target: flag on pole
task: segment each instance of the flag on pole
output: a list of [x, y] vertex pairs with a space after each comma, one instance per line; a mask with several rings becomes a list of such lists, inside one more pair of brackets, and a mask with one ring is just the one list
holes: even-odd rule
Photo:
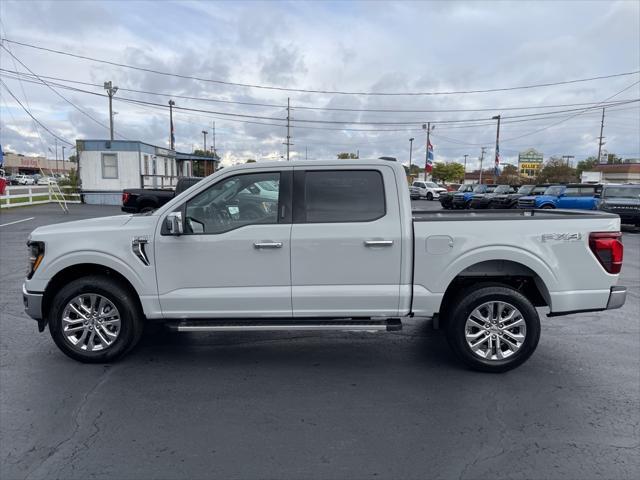
[[428, 174], [432, 171], [433, 165], [434, 155], [433, 150], [433, 146], [430, 141], [427, 144], [427, 154], [426, 159], [425, 170]]

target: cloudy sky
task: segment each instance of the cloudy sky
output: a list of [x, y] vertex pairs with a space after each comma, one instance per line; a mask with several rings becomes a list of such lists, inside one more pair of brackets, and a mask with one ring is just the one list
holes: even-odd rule
[[[108, 103], [101, 85], [107, 80], [120, 87], [114, 100], [116, 138], [136, 139], [166, 147], [169, 140], [168, 100], [173, 97], [177, 106], [191, 110], [174, 110], [177, 150], [189, 152], [202, 146], [202, 131], [216, 125], [216, 146], [226, 165], [251, 158], [261, 161], [279, 159], [284, 153], [287, 97], [292, 105], [292, 158], [334, 158], [338, 152], [359, 152], [361, 157], [394, 156], [407, 163], [410, 137], [414, 137], [413, 160], [424, 165], [425, 134], [420, 125], [432, 121], [436, 126], [432, 137], [437, 161], [460, 161], [466, 153], [472, 168], [484, 145], [491, 159], [495, 141], [495, 115], [502, 114], [501, 149], [503, 161], [516, 163], [517, 152], [532, 146], [550, 155], [574, 155], [578, 161], [596, 153], [601, 113], [598, 102], [640, 99], [639, 74], [561, 85], [483, 93], [436, 93], [511, 88], [640, 71], [640, 1], [502, 2], [140, 2], [44, 2], [3, 0], [0, 4], [2, 38], [72, 54], [183, 76], [162, 75], [32, 48], [5, 41], [0, 52], [1, 79], [20, 102], [50, 131], [73, 143], [80, 138], [108, 138]], [[56, 140], [31, 119], [3, 85], [0, 89], [2, 149], [27, 154], [46, 154]], [[605, 123], [606, 149], [625, 157], [640, 157], [640, 115], [639, 102], [607, 107]], [[306, 92], [242, 87], [229, 82], [299, 90], [383, 93], [432, 93], [428, 95], [362, 95]], [[50, 85], [42, 85], [36, 77], [18, 79], [15, 72], [35, 74]], [[131, 99], [162, 105], [135, 104]]]

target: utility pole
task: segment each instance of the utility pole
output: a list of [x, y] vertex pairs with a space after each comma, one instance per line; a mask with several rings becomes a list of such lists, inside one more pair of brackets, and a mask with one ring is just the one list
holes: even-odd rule
[[465, 183], [466, 177], [466, 167], [468, 154], [465, 154], [464, 157], [464, 167], [463, 180], [463, 184]]
[[305, 160], [308, 160], [308, 148], [309, 147], [305, 146]]
[[601, 127], [600, 132], [598, 147], [598, 154], [597, 161], [599, 165], [601, 162], [601, 158], [602, 146], [603, 146], [605, 142], [603, 142], [603, 132], [605, 113], [605, 108], [603, 108], [602, 111]]
[[484, 156], [486, 149], [486, 147], [481, 147], [480, 167], [480, 173], [479, 180], [479, 184], [482, 184], [482, 173], [483, 173], [482, 169], [482, 165]]
[[205, 155], [206, 157], [206, 150], [207, 152], [206, 145], [206, 136], [208, 133], [208, 131], [206, 130], [202, 130], [203, 138], [203, 146]]
[[411, 179], [411, 175], [412, 157], [412, 146], [414, 139], [413, 137], [409, 139], [410, 143], [409, 160], [409, 176]]
[[113, 115], [112, 104], [112, 100], [118, 89], [118, 86], [113, 86], [111, 81], [107, 81], [109, 82], [104, 82], [104, 89], [107, 90], [108, 95], [109, 99], [109, 108], [110, 130], [110, 138], [113, 142], [114, 138]]
[[55, 157], [56, 173], [58, 173], [58, 168], [59, 170], [58, 163], [58, 150], [57, 137], [55, 140]]
[[286, 158], [288, 162], [290, 159], [290, 146], [292, 145], [290, 142], [290, 137], [291, 139], [290, 132], [290, 99], [288, 96], [287, 103], [287, 118], [286, 116], [287, 124], [287, 129], [286, 142], [284, 143], [286, 146]]
[[497, 184], [498, 170], [500, 161], [499, 146], [499, 139], [500, 127], [501, 115], [498, 115], [491, 118], [497, 120], [497, 125], [496, 142], [495, 151], [494, 180], [494, 184]]
[[62, 153], [63, 171], [64, 174], [65, 170], [65, 155], [64, 150], [65, 152], [65, 147], [66, 146], [62, 145]]
[[168, 104], [170, 109], [170, 150], [175, 150], [175, 138], [173, 120], [173, 107], [176, 103], [172, 100], [169, 100]]
[[566, 160], [566, 165], [569, 166], [570, 166], [571, 160], [572, 159], [576, 157], [572, 155], [564, 155], [562, 156], [563, 160]]

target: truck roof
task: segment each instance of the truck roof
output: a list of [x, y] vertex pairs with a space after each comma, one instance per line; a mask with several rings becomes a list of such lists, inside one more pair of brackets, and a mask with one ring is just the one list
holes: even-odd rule
[[334, 166], [348, 167], [351, 166], [382, 166], [401, 167], [400, 163], [387, 160], [371, 159], [337, 159], [333, 160], [300, 160], [284, 161], [256, 162], [235, 165], [227, 168], [236, 170], [256, 168], [257, 167], [286, 167], [290, 166], [295, 167]]

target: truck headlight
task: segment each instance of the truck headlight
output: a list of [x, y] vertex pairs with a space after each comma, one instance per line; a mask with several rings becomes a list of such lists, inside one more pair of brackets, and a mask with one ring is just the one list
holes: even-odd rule
[[45, 247], [44, 242], [34, 241], [28, 241], [27, 245], [29, 249], [29, 262], [27, 274], [27, 279], [31, 279], [41, 263], [44, 256], [45, 251]]

